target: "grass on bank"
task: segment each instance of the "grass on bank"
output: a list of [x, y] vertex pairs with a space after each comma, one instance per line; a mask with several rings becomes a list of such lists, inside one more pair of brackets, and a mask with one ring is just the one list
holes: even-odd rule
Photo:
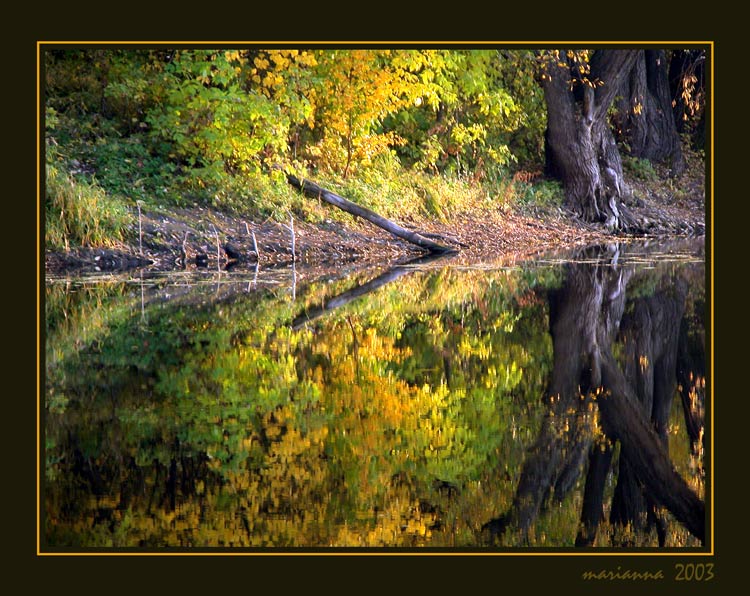
[[88, 182], [74, 177], [68, 173], [48, 164], [46, 174], [45, 197], [45, 238], [47, 247], [53, 249], [68, 249], [78, 246], [111, 246], [125, 240], [127, 231], [134, 218], [123, 202], [110, 196], [95, 182]]
[[[116, 174], [110, 168], [102, 179], [81, 171], [53, 153], [47, 160], [46, 187], [46, 246], [52, 250], [66, 250], [80, 246], [95, 247], [110, 246], [134, 240], [137, 236], [136, 200], [141, 202], [144, 210], [167, 213], [175, 208], [208, 207], [250, 220], [287, 222], [291, 211], [298, 220], [314, 224], [329, 220], [352, 224], [351, 216], [319, 200], [305, 196], [289, 185], [281, 172], [228, 175], [209, 184], [196, 175], [189, 179], [161, 174], [145, 182], [147, 187], [159, 187], [160, 192], [146, 193], [127, 167]], [[563, 206], [564, 192], [560, 182], [543, 178], [541, 172], [500, 168], [485, 172], [483, 177], [449, 173], [435, 174], [402, 167], [395, 156], [385, 155], [369, 168], [361, 168], [355, 176], [344, 178], [329, 172], [297, 169], [294, 173], [384, 216], [407, 225], [436, 220], [445, 223], [461, 215], [511, 209], [531, 215], [539, 215]], [[702, 180], [702, 155], [687, 153], [689, 166], [681, 177], [674, 179], [662, 174], [649, 162], [628, 157], [623, 160], [626, 177], [639, 189], [638, 193], [672, 197], [670, 201], [680, 203]]]
[[[304, 196], [289, 185], [281, 172], [241, 176], [226, 176], [220, 183], [204, 184], [195, 177], [187, 184], [177, 178], [159, 180], [160, 184], [169, 185], [168, 192], [145, 195], [126, 179], [130, 175], [125, 171], [113, 178], [111, 169], [102, 182], [84, 173], [71, 174], [65, 161], [48, 159], [46, 178], [46, 243], [49, 250], [66, 250], [81, 246], [93, 247], [112, 246], [133, 239], [137, 226], [136, 201], [141, 201], [145, 210], [168, 212], [173, 208], [209, 207], [249, 219], [287, 221], [291, 211], [298, 219], [312, 223], [330, 220], [350, 222], [351, 216], [316, 199]], [[403, 168], [395, 157], [386, 156], [371, 167], [359, 171], [356, 177], [343, 178], [330, 173], [299, 171], [295, 172], [344, 197], [396, 221], [410, 223], [431, 220], [447, 222], [459, 214], [480, 212], [501, 207], [549, 206], [562, 204], [563, 194], [559, 183], [550, 181], [532, 181], [528, 175], [499, 171], [483, 179], [447, 174], [438, 175]], [[129, 187], [134, 192], [125, 194]]]

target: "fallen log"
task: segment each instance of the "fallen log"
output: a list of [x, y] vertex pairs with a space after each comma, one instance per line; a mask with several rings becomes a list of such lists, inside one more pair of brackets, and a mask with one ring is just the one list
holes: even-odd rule
[[295, 176], [285, 172], [288, 182], [293, 186], [309, 196], [320, 198], [328, 203], [341, 209], [355, 216], [366, 220], [400, 238], [434, 254], [458, 253], [456, 248], [443, 245], [433, 241], [413, 231], [406, 229], [401, 226], [369, 209], [356, 204], [308, 180], [301, 180]]

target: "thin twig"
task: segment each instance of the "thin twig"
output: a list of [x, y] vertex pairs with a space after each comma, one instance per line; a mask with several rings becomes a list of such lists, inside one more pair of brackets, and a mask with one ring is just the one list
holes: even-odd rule
[[291, 239], [292, 261], [295, 262], [296, 260], [296, 241], [294, 229], [294, 223], [293, 216], [290, 211], [290, 227], [289, 227], [291, 234]]
[[296, 302], [296, 293], [297, 275], [295, 263], [293, 259], [292, 266], [292, 300]]
[[183, 266], [186, 266], [187, 262], [186, 242], [189, 234], [189, 231], [186, 230], [184, 236], [181, 248], [181, 255], [183, 263]]
[[291, 246], [292, 258], [293, 264], [296, 260], [296, 241], [294, 229], [294, 225], [293, 216], [290, 211], [290, 225], [281, 224], [282, 226], [290, 231], [291, 235]]
[[259, 263], [260, 259], [260, 255], [255, 234], [254, 232], [249, 229], [247, 222], [243, 222], [245, 226], [246, 233], [252, 237], [253, 245], [253, 250], [256, 255], [256, 263]]
[[256, 263], [260, 263], [260, 255], [256, 239], [254, 232], [251, 232], [253, 243], [253, 248], [256, 255]]
[[142, 221], [141, 210], [141, 201], [137, 201], [138, 217], [139, 240], [139, 253], [142, 257], [143, 254], [142, 245], [142, 226], [141, 219]]
[[220, 270], [221, 259], [220, 256], [220, 243], [218, 231], [216, 229], [213, 224], [210, 224], [211, 227], [216, 237], [217, 253], [217, 269]]

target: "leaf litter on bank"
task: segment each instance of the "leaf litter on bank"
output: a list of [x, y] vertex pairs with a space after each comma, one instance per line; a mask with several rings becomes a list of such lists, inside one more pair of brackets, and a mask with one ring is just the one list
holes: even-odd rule
[[[288, 224], [269, 220], [257, 222], [205, 207], [175, 209], [169, 212], [152, 213], [143, 210], [141, 226], [143, 236], [139, 244], [137, 225], [130, 244], [108, 249], [81, 248], [45, 255], [46, 274], [74, 271], [95, 274], [101, 271], [139, 267], [157, 271], [220, 269], [230, 264], [238, 269], [254, 268], [257, 260], [255, 248], [260, 252], [259, 268], [290, 267], [293, 261], [291, 237]], [[431, 220], [401, 222], [403, 226], [455, 246], [460, 252], [450, 259], [456, 266], [489, 262], [499, 265], [523, 261], [556, 250], [601, 243], [628, 242], [634, 235], [613, 234], [602, 227], [578, 220], [560, 208], [527, 211], [500, 207], [456, 215], [447, 223]], [[349, 219], [344, 223], [331, 219], [318, 223], [294, 221], [295, 245], [294, 265], [297, 271], [335, 269], [346, 266], [391, 265], [422, 254], [419, 249], [366, 222]], [[705, 215], [700, 204], [662, 206], [659, 202], [639, 199], [630, 207], [641, 220], [649, 222], [652, 227], [638, 237], [701, 235], [705, 232]], [[231, 242], [233, 254], [241, 256], [239, 262], [228, 259], [225, 250], [217, 250], [217, 233], [220, 246]], [[142, 243], [143, 255], [138, 253]]]

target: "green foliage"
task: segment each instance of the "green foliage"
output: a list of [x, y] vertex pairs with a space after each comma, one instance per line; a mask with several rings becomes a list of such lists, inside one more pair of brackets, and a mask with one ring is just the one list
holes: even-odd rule
[[[472, 197], [488, 195], [470, 186], [518, 158], [539, 150], [541, 135], [539, 94], [534, 83], [532, 54], [486, 50], [348, 49], [186, 50], [88, 49], [44, 51], [47, 136], [56, 152], [56, 167], [103, 189], [110, 197], [130, 203], [193, 205], [200, 202], [262, 215], [284, 213], [295, 200], [280, 188], [279, 173], [271, 167], [280, 164], [313, 177], [355, 186], [386, 211], [448, 216]], [[438, 173], [448, 176], [444, 182], [427, 177]], [[370, 191], [384, 191], [377, 198]]]
[[207, 188], [211, 190], [220, 184], [225, 175], [245, 175], [257, 173], [260, 166], [259, 159], [262, 151], [278, 152], [283, 150], [288, 125], [276, 105], [258, 91], [243, 88], [243, 65], [236, 53], [205, 50], [195, 51], [177, 51], [173, 59], [165, 66], [161, 82], [162, 102], [147, 114], [146, 121], [151, 131], [151, 141], [167, 153], [162, 158], [175, 161], [186, 169], [188, 187], [197, 192]]
[[481, 171], [484, 163], [506, 164], [515, 159], [508, 147], [509, 135], [520, 128], [527, 119], [520, 104], [506, 89], [502, 81], [501, 66], [502, 61], [495, 50], [464, 50], [458, 51], [426, 50], [411, 54], [411, 64], [424, 84], [421, 96], [416, 97], [412, 105], [395, 115], [388, 121], [388, 125], [405, 137], [406, 142], [401, 154], [419, 170], [453, 172], [460, 175], [476, 170]]
[[543, 207], [558, 207], [562, 205], [565, 197], [563, 188], [560, 182], [553, 180], [543, 180], [532, 183], [521, 182], [517, 184], [518, 202], [523, 205], [531, 205]]

